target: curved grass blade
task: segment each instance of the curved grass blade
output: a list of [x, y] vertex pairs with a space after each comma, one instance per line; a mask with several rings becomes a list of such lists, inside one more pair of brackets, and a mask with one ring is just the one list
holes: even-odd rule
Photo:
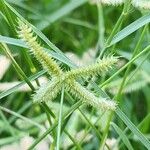
[[[1, 99], [13, 93], [19, 88], [25, 84], [27, 83], [25, 81], [21, 81], [23, 82], [19, 82], [21, 83], [9, 89], [8, 90], [1, 93], [0, 94], [0, 99]], [[39, 72], [32, 76], [28, 78], [30, 82], [31, 81], [32, 81], [38, 78], [44, 74], [45, 73], [47, 72], [43, 70]]]
[[[50, 51], [49, 49], [45, 48], [43, 49], [48, 52], [52, 57], [64, 63], [73, 68], [77, 67], [72, 63], [70, 59], [68, 58], [63, 54], [63, 55], [59, 53], [53, 52], [55, 51]], [[0, 35], [0, 42], [2, 42], [13, 45], [25, 48], [30, 48], [24, 43], [26, 42], [21, 41], [23, 40], [13, 38]]]
[[137, 30], [150, 22], [150, 13], [148, 14], [144, 16], [143, 16], [132, 23], [116, 34], [113, 38], [109, 46], [111, 46], [115, 44], [123, 39]]

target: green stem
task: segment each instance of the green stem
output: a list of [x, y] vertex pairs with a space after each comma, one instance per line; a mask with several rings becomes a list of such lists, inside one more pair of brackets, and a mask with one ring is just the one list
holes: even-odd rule
[[117, 21], [117, 22], [114, 27], [112, 31], [105, 44], [105, 46], [102, 50], [98, 58], [101, 58], [106, 50], [107, 50], [107, 48], [110, 44], [114, 36], [118, 30], [124, 19], [128, 14], [130, 8], [131, 0], [126, 0], [126, 2], [124, 6], [124, 8], [118, 20]]
[[133, 62], [142, 55], [149, 50], [150, 50], [150, 45], [148, 46], [144, 49], [144, 50], [139, 53], [127, 63], [120, 69], [109, 78], [104, 82], [99, 86], [102, 87], [106, 85], [108, 83], [117, 75], [121, 72]]
[[82, 150], [81, 146], [78, 144], [78, 143], [70, 134], [65, 128], [64, 130], [65, 134], [70, 138], [73, 143], [77, 148], [78, 150]]
[[34, 91], [35, 89], [31, 82], [28, 80], [28, 78], [17, 63], [13, 57], [9, 49], [5, 43], [1, 43], [3, 44], [0, 44], [1, 48], [3, 49], [6, 54], [10, 59], [11, 60], [14, 67], [16, 71], [21, 79], [26, 81], [26, 82], [29, 86], [31, 89], [32, 90]]
[[114, 113], [112, 112], [111, 112], [107, 121], [107, 123], [102, 137], [101, 142], [100, 150], [103, 150], [105, 145], [105, 141], [106, 141], [109, 130], [110, 124], [111, 121]]
[[[133, 62], [131, 64], [130, 62], [130, 66], [129, 64], [125, 72], [124, 77], [121, 83], [121, 85], [116, 96], [116, 99], [119, 101], [123, 88], [125, 84], [125, 82], [129, 72], [130, 72]], [[143, 30], [139, 40], [133, 52], [132, 58], [130, 59], [133, 59], [135, 57], [139, 50], [140, 45], [144, 37], [146, 30], [148, 26], [146, 25]]]
[[[137, 128], [140, 130], [143, 126], [145, 122], [146, 125], [148, 121], [149, 123], [150, 117], [150, 112], [137, 126]], [[127, 132], [129, 129], [127, 126], [123, 132], [124, 134], [127, 133]], [[128, 136], [130, 139], [131, 135], [132, 137], [133, 135], [132, 131]], [[121, 149], [123, 145], [123, 143], [121, 143], [121, 146], [120, 144], [119, 149]], [[117, 141], [119, 143], [121, 139], [120, 137]]]
[[[52, 130], [56, 128], [58, 124], [58, 120], [56, 120], [54, 124], [41, 136], [27, 149], [29, 150], [33, 150], [36, 145], [50, 133], [52, 132]], [[63, 115], [62, 120], [63, 121], [64, 121], [78, 108], [82, 103], [81, 99], [80, 101], [79, 101], [72, 106], [68, 112]]]
[[60, 148], [60, 136], [61, 132], [62, 120], [63, 104], [64, 96], [64, 86], [62, 87], [61, 98], [60, 105], [59, 116], [58, 125], [57, 136], [56, 149], [57, 150], [61, 149]]
[[15, 133], [13, 129], [6, 118], [1, 109], [0, 111], [0, 115], [2, 119], [7, 127], [12, 136], [15, 136]]
[[104, 47], [104, 34], [105, 30], [104, 23], [103, 12], [103, 8], [101, 4], [99, 3], [97, 4], [98, 14], [98, 36], [99, 34], [97, 46], [97, 51], [99, 51], [99, 49], [103, 49]]
[[12, 31], [15, 36], [16, 34], [15, 27], [13, 19], [14, 17], [13, 18], [11, 13], [9, 13], [9, 10], [6, 5], [4, 0], [0, 0], [0, 7], [3, 12], [5, 15], [8, 21], [9, 25], [10, 26]]

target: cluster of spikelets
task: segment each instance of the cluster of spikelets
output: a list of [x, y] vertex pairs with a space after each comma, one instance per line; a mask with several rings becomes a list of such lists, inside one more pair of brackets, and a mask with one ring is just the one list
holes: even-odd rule
[[[135, 7], [141, 9], [150, 9], [150, 1], [148, 0], [131, 0], [131, 4]], [[99, 3], [109, 5], [114, 5], [115, 6], [124, 4], [126, 1], [127, 0], [91, 0], [92, 3]]]
[[55, 99], [58, 94], [61, 90], [62, 86], [64, 85], [66, 91], [70, 93], [78, 99], [80, 99], [84, 102], [94, 107], [110, 110], [115, 110], [117, 105], [114, 101], [108, 100], [104, 98], [99, 98], [97, 97], [92, 93], [76, 81], [76, 79], [80, 77], [91, 76], [99, 75], [100, 74], [107, 71], [113, 65], [117, 62], [118, 58], [113, 56], [105, 57], [101, 60], [100, 60], [93, 64], [86, 67], [81, 68], [72, 70], [71, 71], [63, 72], [57, 63], [40, 45], [37, 41], [35, 35], [34, 37], [33, 32], [31, 28], [26, 24], [25, 24], [21, 21], [19, 21], [18, 24], [19, 31], [18, 32], [19, 36], [28, 46], [29, 47], [36, 58], [42, 65], [52, 77], [51, 81], [48, 83], [40, 87], [33, 96], [34, 103], [35, 102], [41, 102]]

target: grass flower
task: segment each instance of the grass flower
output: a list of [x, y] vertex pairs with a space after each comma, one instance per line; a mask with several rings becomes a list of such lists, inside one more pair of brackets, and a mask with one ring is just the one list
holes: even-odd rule
[[18, 21], [19, 29], [18, 34], [21, 39], [26, 42], [26, 43], [29, 47], [31, 50], [31, 51], [39, 62], [42, 64], [43, 68], [45, 68], [50, 75], [55, 76], [59, 76], [62, 72], [59, 66], [56, 62], [43, 48], [37, 41], [37, 37], [35, 36], [34, 35], [33, 30], [32, 32], [32, 28], [25, 24], [21, 21], [20, 20]]
[[85, 88], [77, 82], [76, 81], [75, 79], [82, 76], [87, 76], [91, 75], [95, 76], [107, 71], [107, 70], [111, 68], [111, 66], [117, 62], [117, 57], [113, 57], [113, 56], [109, 57], [105, 57], [97, 62], [93, 64], [86, 67], [75, 69], [67, 72], [63, 72], [55, 60], [46, 52], [43, 49], [37, 41], [37, 37], [32, 35], [34, 34], [32, 30], [32, 29], [25, 24], [21, 21], [19, 21], [19, 37], [23, 39], [27, 44], [31, 50], [31, 51], [40, 63], [42, 64], [43, 68], [46, 68], [49, 74], [52, 75], [52, 80], [48, 83], [40, 87], [33, 96], [34, 103], [35, 102], [46, 102], [46, 101], [55, 99], [61, 90], [63, 84], [64, 86], [65, 84], [65, 89], [77, 98], [82, 100], [86, 103], [89, 104], [94, 107], [110, 110], [115, 110], [116, 106], [116, 103], [112, 101], [109, 101], [103, 98], [98, 98], [92, 93]]
[[103, 59], [99, 60], [95, 63], [88, 66], [82, 67], [78, 69], [74, 69], [66, 73], [66, 78], [77, 78], [82, 76], [86, 76], [99, 75], [106, 72], [107, 71], [118, 61], [118, 58], [117, 57], [109, 56], [107, 57], [103, 57]]

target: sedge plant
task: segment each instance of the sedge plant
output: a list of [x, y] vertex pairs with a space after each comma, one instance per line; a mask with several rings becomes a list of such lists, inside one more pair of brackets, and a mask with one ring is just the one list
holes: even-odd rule
[[18, 33], [19, 37], [25, 41], [30, 48], [32, 53], [33, 53], [36, 58], [42, 65], [52, 77], [51, 82], [45, 85], [44, 85], [37, 90], [35, 95], [33, 97], [33, 101], [36, 102], [45, 102], [49, 100], [53, 100], [57, 95], [60, 91], [62, 87], [63, 84], [65, 88], [65, 89], [77, 98], [82, 100], [88, 104], [92, 105], [92, 106], [109, 110], [115, 110], [117, 104], [115, 102], [107, 100], [104, 98], [97, 98], [94, 94], [90, 92], [78, 83], [75, 79], [80, 77], [83, 76], [91, 75], [95, 76], [99, 74], [107, 71], [113, 65], [117, 62], [117, 57], [111, 56], [105, 58], [105, 57], [94, 64], [90, 65], [90, 66], [72, 70], [71, 71], [63, 72], [62, 70], [54, 59], [49, 55], [43, 49], [37, 41], [37, 40], [36, 36], [32, 35], [34, 34], [31, 28], [29, 27], [21, 21], [19, 19], [18, 23], [18, 27], [19, 29]]

